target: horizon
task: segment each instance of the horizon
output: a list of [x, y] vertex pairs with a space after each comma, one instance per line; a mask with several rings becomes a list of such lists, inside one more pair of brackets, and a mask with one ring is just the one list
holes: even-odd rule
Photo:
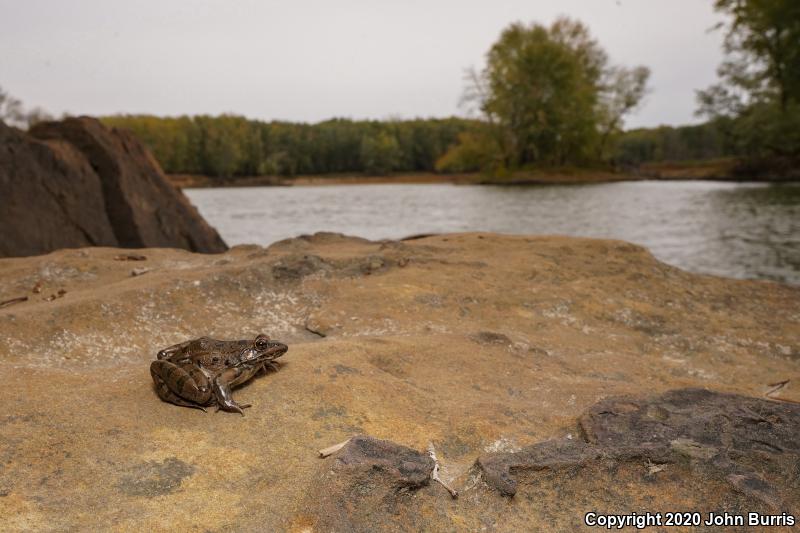
[[150, 115], [164, 117], [233, 114], [253, 120], [312, 124], [336, 119], [363, 120], [398, 120], [472, 118], [458, 105], [463, 91], [463, 72], [470, 67], [481, 68], [487, 51], [503, 29], [514, 21], [549, 23], [562, 14], [584, 22], [615, 64], [651, 67], [651, 89], [642, 106], [626, 120], [625, 129], [698, 124], [694, 92], [714, 82], [722, 56], [721, 33], [708, 31], [720, 18], [713, 13], [711, 2], [649, 0], [635, 3], [626, 0], [525, 2], [510, 0], [491, 6], [442, 0], [433, 5], [414, 3], [378, 6], [358, 0], [343, 1], [334, 6], [311, 0], [287, 6], [244, 0], [233, 5], [216, 0], [160, 3], [150, 0], [134, 5], [109, 5], [98, 0], [66, 4], [45, 0], [34, 0], [23, 4], [0, 0], [0, 47], [11, 52], [0, 56], [1, 86], [29, 108], [40, 107], [55, 115]]

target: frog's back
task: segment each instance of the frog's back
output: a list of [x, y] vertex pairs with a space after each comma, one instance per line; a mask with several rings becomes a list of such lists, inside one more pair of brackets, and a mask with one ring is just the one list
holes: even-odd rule
[[238, 340], [230, 341], [213, 339], [208, 337], [203, 337], [192, 341], [187, 350], [189, 356], [196, 357], [203, 357], [211, 355], [216, 355], [225, 358], [228, 356], [237, 354], [249, 346], [250, 342], [245, 340]]

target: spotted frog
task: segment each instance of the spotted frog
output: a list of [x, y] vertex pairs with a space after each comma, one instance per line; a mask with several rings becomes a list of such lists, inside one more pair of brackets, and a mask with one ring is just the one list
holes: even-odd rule
[[158, 396], [163, 400], [177, 405], [203, 409], [214, 404], [219, 409], [244, 414], [243, 409], [251, 406], [238, 404], [232, 399], [231, 388], [248, 381], [260, 371], [265, 372], [269, 369], [276, 369], [275, 359], [283, 355], [289, 348], [284, 344], [270, 339], [267, 335], [260, 334], [253, 340], [223, 341], [204, 337], [171, 346], [158, 352], [156, 361], [152, 362], [150, 369]]

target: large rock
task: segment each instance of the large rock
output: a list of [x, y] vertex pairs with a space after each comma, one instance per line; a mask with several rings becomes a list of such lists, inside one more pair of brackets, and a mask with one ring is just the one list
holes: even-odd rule
[[[357, 531], [580, 531], [585, 512], [667, 511], [800, 512], [797, 466], [797, 406], [764, 398], [775, 382], [791, 380], [773, 396], [800, 401], [800, 288], [768, 282], [740, 281], [690, 274], [656, 261], [645, 249], [618, 241], [477, 234], [431, 236], [403, 242], [375, 242], [326, 234], [283, 241], [270, 247], [240, 246], [218, 256], [165, 249], [138, 250], [147, 260], [123, 261], [115, 248], [64, 250], [44, 256], [0, 260], [0, 302], [27, 296], [26, 302], [0, 307], [0, 505], [4, 530]], [[248, 338], [261, 330], [290, 344], [277, 370], [233, 391], [237, 402], [254, 404], [243, 416], [182, 408], [158, 400], [148, 369], [158, 349], [192, 337]], [[455, 501], [440, 484], [429, 481], [428, 443], [441, 461], [440, 476], [461, 493]], [[360, 433], [382, 441], [359, 441], [324, 460], [316, 452]]]
[[148, 247], [176, 247], [196, 252], [213, 253], [225, 251], [227, 247], [214, 229], [208, 225], [180, 190], [170, 184], [153, 158], [139, 142], [126, 132], [107, 128], [95, 119], [85, 117], [38, 124], [28, 134], [0, 124], [0, 193], [4, 208], [0, 214], [3, 231], [0, 243], [0, 256], [24, 256], [44, 253], [61, 248], [110, 245], [135, 248]]
[[29, 133], [38, 139], [60, 139], [72, 144], [83, 154], [101, 179], [107, 215], [120, 245], [124, 247], [175, 247], [197, 252], [211, 253], [224, 251], [227, 247], [215, 230], [209, 226], [181, 192], [171, 185], [150, 153], [128, 132], [103, 126], [97, 119], [83, 117], [36, 124]]
[[0, 212], [0, 256], [22, 256], [33, 255], [67, 247], [100, 246], [119, 245], [106, 215], [101, 181], [81, 153], [69, 144], [61, 141], [40, 141], [0, 122], [0, 197], [2, 201]]

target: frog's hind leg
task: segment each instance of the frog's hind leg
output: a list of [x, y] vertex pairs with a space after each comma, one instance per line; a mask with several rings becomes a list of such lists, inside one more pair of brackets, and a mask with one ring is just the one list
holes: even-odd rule
[[161, 384], [157, 384], [157, 392], [160, 398], [165, 401], [171, 403], [181, 406], [189, 407], [199, 409], [207, 413], [206, 407], [187, 401], [176, 395], [162, 382]]
[[157, 360], [152, 363], [150, 369], [153, 380], [156, 386], [156, 391], [159, 397], [163, 400], [177, 405], [196, 408], [206, 411], [203, 405], [207, 403], [211, 396], [210, 390], [202, 387], [198, 387], [197, 382], [191, 374], [182, 368], [167, 361]]
[[221, 409], [228, 411], [237, 412], [244, 416], [244, 408], [252, 407], [249, 403], [241, 405], [234, 401], [231, 394], [231, 383], [235, 383], [236, 381], [246, 370], [241, 367], [236, 367], [227, 369], [213, 380], [212, 385], [213, 390], [218, 406], [218, 410]]

